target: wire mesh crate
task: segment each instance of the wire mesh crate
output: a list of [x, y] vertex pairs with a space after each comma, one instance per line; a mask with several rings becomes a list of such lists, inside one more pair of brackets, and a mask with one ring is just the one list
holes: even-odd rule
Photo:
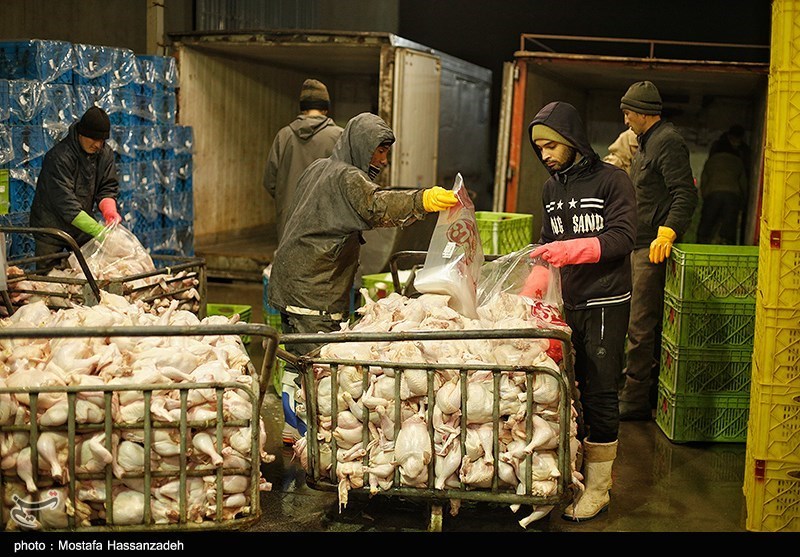
[[[57, 349], [54, 341], [99, 339], [110, 344], [115, 339], [130, 347], [138, 336], [144, 343], [157, 339], [169, 350], [183, 340], [235, 338], [239, 348], [238, 357], [226, 347], [240, 375], [211, 380], [200, 374], [180, 378], [165, 370], [148, 382], [103, 380], [65, 385], [0, 385], [0, 400], [7, 407], [14, 402], [28, 417], [20, 420], [21, 412], [0, 412], [0, 457], [14, 459], [17, 466], [0, 468], [0, 512], [5, 528], [62, 531], [158, 531], [246, 529], [258, 521], [261, 514], [260, 492], [268, 488], [261, 477], [260, 464], [271, 460], [263, 449], [260, 410], [277, 345], [278, 333], [264, 325], [228, 325], [31, 328], [0, 330], [0, 342], [21, 345], [23, 339], [49, 343], [54, 354]], [[265, 356], [260, 370], [255, 369], [237, 335], [244, 333], [264, 338]], [[58, 419], [49, 414], [54, 405], [66, 403], [67, 412]], [[230, 498], [230, 482], [238, 482], [242, 490], [234, 503]], [[238, 458], [229, 459], [224, 447], [232, 447]], [[238, 411], [227, 403], [235, 396], [239, 402]], [[59, 452], [55, 456], [46, 450], [54, 442]], [[80, 410], [90, 404], [97, 407], [94, 413]], [[202, 401], [203, 412], [195, 411]], [[175, 337], [175, 345], [165, 340]], [[175, 405], [161, 404], [170, 399]]]
[[[573, 375], [571, 358], [565, 358], [562, 368], [557, 371], [542, 364], [536, 365], [441, 363], [416, 363], [408, 361], [387, 361], [323, 357], [320, 348], [300, 358], [279, 350], [278, 359], [285, 359], [300, 370], [305, 398], [308, 433], [295, 447], [307, 460], [306, 482], [314, 489], [339, 492], [342, 505], [342, 493], [339, 472], [355, 478], [355, 483], [344, 494], [398, 496], [430, 503], [432, 507], [428, 530], [437, 531], [441, 528], [441, 506], [448, 501], [465, 501], [542, 506], [553, 506], [570, 497], [571, 470], [570, 451], [570, 423], [572, 408], [571, 379]], [[398, 465], [385, 479], [390, 485], [376, 483], [378, 468], [370, 469], [372, 460], [377, 465], [380, 457], [369, 451], [361, 451], [357, 458], [339, 462], [355, 450], [339, 438], [337, 427], [340, 406], [344, 400], [352, 412], [360, 412], [360, 423], [365, 424], [381, 416], [391, 417], [394, 424], [395, 448], [399, 433], [410, 418], [403, 406], [410, 398], [402, 393], [402, 385], [413, 376], [424, 377], [426, 400], [435, 401], [434, 385], [438, 385], [446, 371], [459, 378], [461, 404], [459, 434], [452, 439], [462, 454], [466, 455], [467, 426], [475, 392], [468, 388], [469, 377], [476, 373], [489, 373], [492, 386], [492, 474], [487, 487], [468, 486], [459, 480], [457, 485], [446, 483], [447, 477], [437, 476], [436, 459], [432, 458], [423, 465], [426, 480], [420, 485], [407, 482]], [[540, 406], [534, 398], [534, 383], [545, 375], [556, 382], [558, 391], [557, 410], [552, 411], [559, 423], [556, 448], [558, 475], [548, 493], [539, 491], [540, 486], [522, 482], [523, 490], [501, 483], [499, 475], [501, 416], [500, 383], [516, 373], [523, 376], [527, 394], [520, 403], [519, 424], [526, 443], [531, 443], [534, 430], [533, 415]], [[570, 335], [562, 330], [529, 328], [531, 329], [432, 331], [421, 331], [397, 333], [365, 333], [347, 332], [322, 335], [283, 335], [280, 341], [286, 345], [301, 343], [327, 344], [356, 343], [361, 346], [371, 342], [423, 345], [427, 342], [453, 342], [473, 339], [518, 340], [545, 338], [554, 339], [564, 345], [564, 354], [569, 354]], [[345, 374], [359, 376], [365, 393], [370, 386], [370, 377], [383, 372], [392, 373], [395, 397], [387, 408], [371, 411], [368, 402], [354, 408], [351, 393], [341, 386]], [[414, 417], [423, 420], [433, 449], [434, 439], [442, 436], [436, 425], [435, 405], [432, 401]], [[360, 446], [367, 447], [371, 433], [364, 427]], [[532, 450], [523, 459], [531, 471], [533, 454]], [[329, 424], [333, 437], [324, 431], [321, 423]], [[368, 481], [370, 470], [377, 474]]]

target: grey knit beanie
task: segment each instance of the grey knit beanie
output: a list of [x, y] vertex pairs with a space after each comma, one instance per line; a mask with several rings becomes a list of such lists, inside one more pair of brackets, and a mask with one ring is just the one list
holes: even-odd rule
[[621, 99], [620, 109], [625, 109], [642, 114], [659, 115], [662, 111], [662, 99], [656, 86], [651, 81], [639, 81], [630, 86], [626, 93]]
[[315, 79], [306, 79], [302, 86], [300, 96], [300, 110], [316, 109], [321, 110], [329, 110], [330, 99], [327, 88], [323, 83]]

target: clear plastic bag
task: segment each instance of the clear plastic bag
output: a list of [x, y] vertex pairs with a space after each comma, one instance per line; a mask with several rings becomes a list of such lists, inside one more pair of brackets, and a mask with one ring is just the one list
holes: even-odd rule
[[541, 301], [557, 308], [563, 315], [563, 301], [561, 288], [560, 271], [538, 257], [531, 260], [530, 255], [540, 244], [530, 244], [519, 250], [502, 256], [483, 265], [477, 291], [477, 303], [479, 307], [499, 293], [519, 294], [523, 287], [534, 266], [540, 265], [549, 270], [549, 279], [547, 288], [541, 297]]
[[439, 212], [437, 223], [431, 238], [423, 268], [417, 272], [414, 282], [414, 287], [418, 292], [442, 294], [451, 296], [450, 306], [466, 317], [477, 318], [477, 285], [484, 259], [473, 204], [459, 172], [456, 177], [453, 190], [460, 202], [449, 209]]
[[[151, 272], [156, 270], [154, 262], [149, 254], [135, 235], [121, 224], [112, 224], [106, 226], [104, 231], [96, 238], [91, 239], [81, 247], [81, 251], [95, 279], [122, 278], [142, 273]], [[69, 257], [68, 262], [72, 269], [81, 270], [74, 254]]]

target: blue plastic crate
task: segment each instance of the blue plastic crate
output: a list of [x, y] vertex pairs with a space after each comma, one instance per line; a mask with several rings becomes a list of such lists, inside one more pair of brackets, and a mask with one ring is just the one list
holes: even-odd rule
[[132, 50], [128, 49], [98, 45], [74, 44], [73, 48], [75, 63], [73, 82], [77, 86], [88, 85], [95, 85], [118, 88], [133, 83], [140, 83], [142, 79], [136, 57]]
[[9, 80], [5, 79], [0, 79], [0, 124], [8, 124], [8, 120], [10, 115], [9, 84]]
[[25, 181], [11, 177], [9, 180], [9, 212], [13, 213], [20, 212], [29, 212], [31, 208], [32, 203], [35, 192], [35, 185], [30, 184]]
[[156, 122], [163, 124], [174, 124], [176, 115], [177, 105], [175, 92], [170, 91], [156, 91], [152, 98], [152, 106], [154, 111]]
[[141, 55], [137, 56], [143, 84], [151, 88], [158, 88], [173, 89], [177, 87], [178, 83], [177, 63], [175, 58], [170, 56]]
[[14, 126], [42, 126], [44, 111], [47, 104], [46, 100], [44, 83], [37, 80], [19, 80], [8, 80], [8, 95], [9, 111], [8, 124]]
[[73, 87], [69, 84], [57, 83], [44, 83], [44, 97], [45, 105], [42, 116], [43, 124], [46, 128], [61, 128], [66, 132], [67, 128], [80, 116], [76, 112], [75, 96]]
[[111, 112], [112, 102], [110, 89], [106, 87], [90, 85], [77, 85], [73, 87], [74, 92], [75, 114], [79, 117], [83, 115], [90, 107], [95, 106], [102, 108], [107, 112]]
[[194, 141], [193, 128], [189, 126], [176, 125], [174, 130], [176, 155], [192, 155], [194, 148]]
[[51, 83], [72, 83], [74, 62], [71, 42], [46, 40], [29, 40], [27, 41], [10, 41], [0, 42], [0, 78], [7, 79], [33, 79]]
[[50, 141], [46, 140], [44, 129], [40, 126], [10, 126], [13, 155], [10, 164], [11, 167], [21, 166], [44, 155], [50, 147], [49, 145]]

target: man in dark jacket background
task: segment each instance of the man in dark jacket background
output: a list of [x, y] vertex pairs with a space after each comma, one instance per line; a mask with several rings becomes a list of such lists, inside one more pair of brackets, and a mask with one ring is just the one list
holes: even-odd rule
[[[105, 228], [91, 216], [97, 204], [107, 225], [121, 221], [116, 202], [119, 192], [119, 186], [113, 151], [105, 142], [110, 133], [110, 123], [108, 115], [99, 107], [93, 106], [86, 111], [79, 121], [71, 125], [66, 136], [45, 154], [35, 191], [29, 222], [31, 227], [55, 228], [70, 234], [80, 246], [101, 233]], [[35, 234], [37, 256], [49, 255], [62, 251], [68, 247], [53, 236]], [[47, 266], [45, 261], [38, 266]]]
[[[552, 102], [541, 109], [529, 125], [529, 137], [536, 154], [552, 175], [543, 186], [544, 214], [540, 246], [530, 254], [533, 259], [539, 258], [560, 269], [565, 320], [572, 330], [572, 342], [575, 353], [575, 372], [583, 418], [583, 430], [578, 433], [582, 442], [585, 489], [575, 502], [566, 508], [563, 518], [575, 521], [589, 520], [607, 508], [610, 500], [611, 473], [618, 446], [618, 379], [622, 371], [631, 295], [630, 255], [636, 233], [636, 214], [634, 193], [630, 178], [625, 171], [601, 160], [592, 148], [577, 110], [567, 102]], [[550, 273], [541, 271], [542, 265], [534, 265], [521, 294], [535, 299], [545, 292]]]
[[302, 86], [299, 100], [301, 112], [290, 124], [284, 127], [276, 134], [269, 152], [264, 182], [264, 186], [275, 201], [276, 215], [277, 241], [280, 242], [287, 218], [287, 211], [296, 188], [297, 181], [305, 169], [316, 159], [330, 156], [334, 146], [343, 129], [327, 116], [330, 106], [330, 100], [327, 88], [322, 82], [314, 79], [306, 79]]
[[665, 260], [669, 257], [673, 243], [679, 241], [690, 225], [698, 200], [686, 143], [671, 123], [661, 120], [662, 100], [657, 87], [650, 80], [633, 83], [621, 99], [620, 107], [624, 115], [624, 123], [637, 134], [639, 148], [632, 161], [630, 173], [636, 195], [638, 219], [635, 247], [631, 258], [633, 278], [633, 287], [628, 335], [627, 364], [624, 384], [620, 393], [620, 420], [650, 420], [657, 401], [657, 395], [666, 268]]

